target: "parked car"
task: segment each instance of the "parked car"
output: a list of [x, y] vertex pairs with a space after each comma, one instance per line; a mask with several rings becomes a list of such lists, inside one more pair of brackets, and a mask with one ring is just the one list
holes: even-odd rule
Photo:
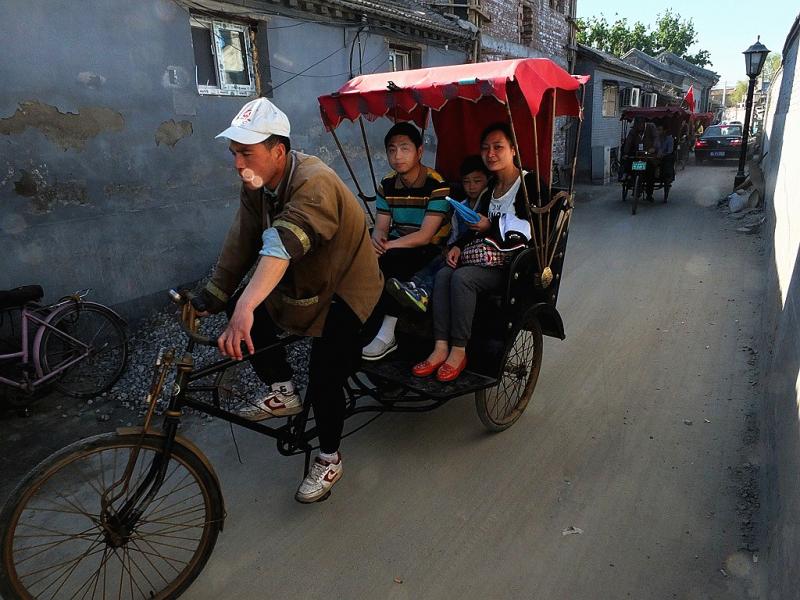
[[712, 125], [695, 141], [695, 159], [697, 163], [701, 163], [706, 160], [721, 159], [734, 159], [739, 157], [742, 141], [742, 125]]

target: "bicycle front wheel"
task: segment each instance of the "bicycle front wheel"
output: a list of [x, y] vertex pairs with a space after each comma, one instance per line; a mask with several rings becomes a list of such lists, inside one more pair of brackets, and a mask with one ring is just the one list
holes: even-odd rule
[[105, 306], [91, 302], [81, 302], [65, 306], [57, 313], [42, 336], [39, 354], [43, 372], [47, 374], [65, 367], [64, 372], [55, 378], [54, 385], [60, 391], [76, 398], [90, 398], [108, 390], [119, 379], [127, 363], [128, 351], [127, 334], [119, 317]]
[[[120, 523], [114, 514], [134, 492], [146, 476], [154, 460], [162, 456], [163, 437], [156, 436], [105, 434], [80, 441], [56, 453], [38, 465], [14, 491], [0, 514], [0, 541], [1, 545], [0, 591], [5, 598], [162, 599], [175, 598], [185, 590], [201, 571], [212, 551], [224, 518], [223, 500], [216, 480], [200, 456], [177, 443], [172, 452], [163, 483], [152, 500], [132, 522]], [[132, 455], [129, 488], [106, 512], [101, 507], [101, 494], [122, 479]]]

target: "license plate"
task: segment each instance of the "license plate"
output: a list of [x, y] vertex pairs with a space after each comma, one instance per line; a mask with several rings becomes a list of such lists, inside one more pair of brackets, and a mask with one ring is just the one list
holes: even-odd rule
[[727, 154], [723, 151], [714, 151], [710, 152], [710, 154], [711, 157], [725, 157], [725, 154]]
[[635, 171], [645, 171], [647, 166], [647, 165], [646, 161], [634, 161], [632, 165], [632, 170]]

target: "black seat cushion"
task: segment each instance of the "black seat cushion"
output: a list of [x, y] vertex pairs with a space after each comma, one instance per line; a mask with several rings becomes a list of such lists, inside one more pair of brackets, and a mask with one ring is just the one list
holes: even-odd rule
[[38, 285], [28, 285], [15, 288], [11, 290], [0, 290], [0, 310], [22, 307], [29, 302], [40, 300], [44, 296], [43, 288]]

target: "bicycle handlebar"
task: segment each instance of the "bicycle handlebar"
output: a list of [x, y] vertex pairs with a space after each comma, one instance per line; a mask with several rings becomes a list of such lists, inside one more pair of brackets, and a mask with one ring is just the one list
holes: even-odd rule
[[187, 290], [178, 291], [174, 289], [169, 289], [168, 294], [173, 302], [182, 308], [180, 323], [183, 330], [194, 342], [203, 345], [217, 347], [217, 339], [198, 334], [194, 329], [196, 328], [197, 312], [191, 302], [193, 295], [191, 291]]

